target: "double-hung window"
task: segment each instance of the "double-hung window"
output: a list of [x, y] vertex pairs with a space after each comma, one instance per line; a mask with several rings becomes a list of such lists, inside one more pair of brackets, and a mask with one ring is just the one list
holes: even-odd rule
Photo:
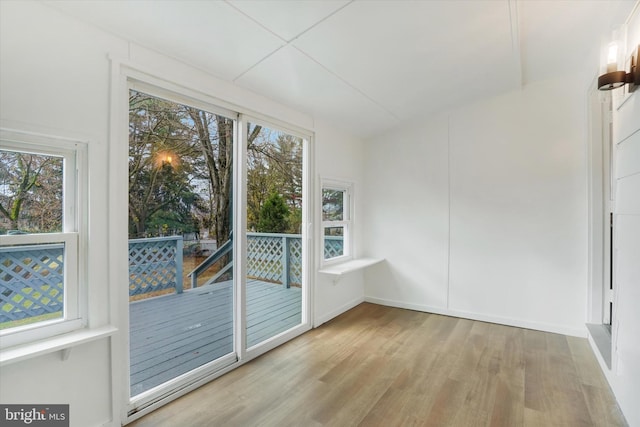
[[82, 214], [79, 184], [83, 176], [86, 151], [85, 144], [51, 138], [2, 130], [0, 134], [0, 344], [5, 348], [69, 332], [84, 326], [79, 286], [82, 261]]
[[322, 180], [322, 243], [323, 263], [328, 263], [346, 260], [352, 257], [352, 213], [351, 196], [353, 187], [351, 183], [331, 180]]

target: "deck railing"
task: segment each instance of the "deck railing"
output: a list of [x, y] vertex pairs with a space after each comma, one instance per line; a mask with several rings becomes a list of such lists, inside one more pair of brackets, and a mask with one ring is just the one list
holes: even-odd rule
[[183, 292], [183, 236], [170, 236], [166, 237], [135, 239], [129, 240], [129, 295], [133, 296], [168, 289], [175, 288], [177, 294]]
[[62, 312], [64, 302], [63, 298], [64, 286], [64, 244], [41, 244], [37, 245], [0, 247], [0, 323], [15, 321], [52, 313]]
[[288, 288], [293, 284], [299, 286], [302, 282], [302, 242], [301, 235], [295, 234], [253, 233], [247, 233], [247, 276], [254, 279], [283, 284]]
[[[247, 275], [251, 278], [283, 284], [287, 287], [298, 286], [302, 283], [302, 239], [301, 234], [247, 233]], [[343, 236], [326, 236], [324, 240], [324, 255], [328, 254], [332, 257], [343, 253]]]
[[198, 277], [205, 272], [215, 264], [219, 262], [227, 262], [210, 278], [209, 278], [205, 284], [215, 283], [220, 278], [232, 274], [233, 260], [233, 246], [232, 233], [229, 239], [212, 254], [209, 256], [193, 270], [188, 275], [191, 281], [191, 288], [194, 289], [198, 286]]
[[[27, 318], [49, 313], [54, 313], [62, 310], [64, 285], [63, 278], [64, 245], [60, 244], [36, 245], [0, 248], [0, 314], [0, 323]], [[183, 236], [164, 237], [129, 240], [129, 295], [134, 296], [167, 289], [175, 289], [176, 293], [183, 293]], [[298, 286], [302, 283], [302, 242], [301, 235], [287, 234], [247, 233], [247, 277], [282, 284], [287, 287]], [[342, 238], [326, 237], [324, 252], [340, 253], [342, 249]]]
[[344, 253], [344, 236], [324, 236], [324, 247], [323, 252], [325, 260], [326, 259], [342, 256]]
[[[288, 288], [292, 285], [299, 286], [302, 282], [302, 238], [300, 234], [260, 233], [249, 232], [247, 236], [247, 277], [255, 279], [282, 284]], [[214, 283], [223, 275], [229, 273], [233, 264], [232, 253], [233, 244], [231, 238], [192, 271], [188, 275], [191, 281], [191, 288], [196, 288], [199, 276], [223, 257], [227, 256], [227, 264], [221, 267], [217, 274], [208, 280], [204, 285]], [[337, 256], [343, 253], [343, 238], [339, 236], [326, 236], [324, 240], [324, 255], [330, 257]]]

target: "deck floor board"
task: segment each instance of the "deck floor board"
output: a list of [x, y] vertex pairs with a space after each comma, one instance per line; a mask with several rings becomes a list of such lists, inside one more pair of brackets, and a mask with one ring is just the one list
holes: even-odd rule
[[[182, 292], [130, 303], [130, 359], [131, 395], [137, 395], [200, 366], [215, 360], [233, 351], [233, 284], [229, 281]], [[301, 290], [297, 288], [285, 288], [281, 285], [250, 279], [247, 284], [247, 342], [249, 347], [287, 330], [301, 322]]]

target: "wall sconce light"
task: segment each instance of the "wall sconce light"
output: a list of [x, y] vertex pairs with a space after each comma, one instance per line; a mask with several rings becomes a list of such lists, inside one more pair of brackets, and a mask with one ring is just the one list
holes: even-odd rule
[[606, 73], [598, 77], [598, 90], [612, 90], [624, 86], [625, 84], [629, 84], [628, 91], [633, 92], [637, 86], [640, 86], [640, 67], [638, 67], [638, 60], [640, 57], [640, 44], [630, 59], [630, 69], [629, 73], [617, 70], [617, 59], [618, 55], [617, 50], [617, 45], [613, 43], [609, 46], [609, 50], [607, 58], [607, 66]]

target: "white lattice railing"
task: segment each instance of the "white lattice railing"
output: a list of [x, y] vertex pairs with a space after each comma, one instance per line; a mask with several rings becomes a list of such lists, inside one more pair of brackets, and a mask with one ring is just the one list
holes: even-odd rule
[[41, 244], [39, 245], [0, 247], [0, 323], [30, 318], [36, 316], [52, 313], [62, 313], [64, 302], [64, 244]]
[[[0, 323], [28, 318], [44, 314], [62, 312], [64, 284], [63, 276], [64, 244], [46, 244], [0, 248]], [[155, 238], [129, 240], [129, 295], [133, 296], [166, 289], [175, 289], [177, 294], [183, 291], [183, 243], [181, 235]], [[252, 278], [283, 284], [288, 286], [302, 284], [302, 243], [300, 235], [284, 234], [248, 233], [248, 260], [247, 275]], [[325, 253], [342, 253], [342, 238], [325, 238]]]
[[[251, 278], [285, 284], [288, 288], [291, 284], [299, 286], [302, 282], [302, 242], [301, 235], [295, 234], [247, 233], [247, 275]], [[324, 247], [325, 259], [329, 253], [333, 257], [343, 255], [343, 238], [339, 236], [327, 236], [324, 240]]]
[[324, 236], [324, 260], [344, 255], [344, 236]]
[[[176, 277], [182, 278], [182, 253], [181, 249], [182, 241], [180, 236], [162, 238], [130, 240], [129, 264], [130, 268], [130, 296], [175, 287], [177, 293], [182, 292], [182, 281], [176, 282]], [[247, 233], [247, 277], [282, 284], [288, 287], [302, 284], [302, 240], [300, 234]], [[326, 236], [325, 241], [324, 253], [337, 256], [343, 253], [343, 237]], [[197, 287], [197, 277], [206, 269], [199, 266], [190, 273], [193, 288]], [[180, 266], [180, 272], [176, 271], [176, 265]], [[232, 245], [230, 240], [227, 244]]]
[[301, 281], [302, 260], [301, 255], [301, 236], [292, 234], [258, 233], [247, 233], [247, 276], [255, 279], [284, 284], [289, 288], [291, 284], [299, 285]]
[[144, 294], [160, 290], [175, 288], [177, 293], [181, 293], [183, 289], [183, 236], [164, 237], [129, 240], [129, 296]]

